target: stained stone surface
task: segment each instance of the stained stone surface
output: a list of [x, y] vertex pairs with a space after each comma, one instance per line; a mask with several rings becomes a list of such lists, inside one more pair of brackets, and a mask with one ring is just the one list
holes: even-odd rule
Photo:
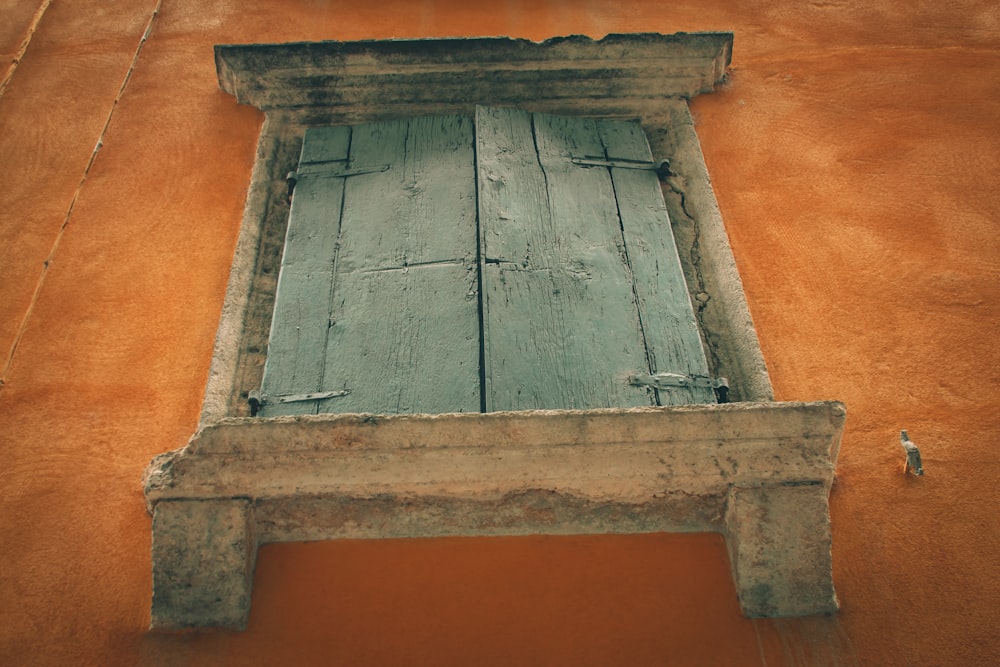
[[158, 458], [146, 475], [146, 498], [154, 508], [154, 624], [160, 626], [217, 625], [240, 628], [245, 618], [253, 557], [246, 554], [260, 542], [399, 537], [714, 531], [727, 535], [740, 602], [748, 615], [777, 617], [835, 610], [830, 564], [830, 537], [827, 501], [845, 416], [844, 406], [835, 402], [757, 403], [601, 410], [429, 415], [318, 415], [228, 419], [201, 429], [184, 450]]

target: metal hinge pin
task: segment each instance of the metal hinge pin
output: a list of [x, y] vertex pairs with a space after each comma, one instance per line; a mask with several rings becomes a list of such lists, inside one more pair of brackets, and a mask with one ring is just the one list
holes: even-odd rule
[[275, 396], [263, 393], [258, 390], [253, 390], [248, 393], [248, 403], [250, 407], [251, 416], [256, 416], [262, 406], [268, 404], [274, 404], [298, 402], [313, 400], [321, 400], [348, 395], [350, 390], [339, 390]]
[[718, 403], [728, 403], [728, 393], [729, 389], [728, 380], [723, 377], [715, 378], [708, 376], [692, 375], [662, 372], [654, 374], [636, 374], [629, 377], [630, 384], [634, 386], [646, 386], [661, 390], [666, 390], [680, 388], [708, 388], [714, 390]]

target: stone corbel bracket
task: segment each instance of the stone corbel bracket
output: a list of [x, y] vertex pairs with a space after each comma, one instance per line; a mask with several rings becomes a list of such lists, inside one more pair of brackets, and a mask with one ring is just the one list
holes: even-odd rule
[[739, 602], [748, 616], [781, 616], [831, 612], [837, 608], [832, 579], [828, 500], [845, 414], [839, 402], [755, 403], [638, 409], [427, 415], [322, 415], [263, 419], [233, 418], [202, 428], [185, 449], [158, 457], [147, 472], [144, 489], [153, 517], [153, 626], [164, 628], [200, 626], [245, 627], [249, 613], [254, 564], [258, 545], [271, 542], [405, 537], [715, 531], [726, 535]]

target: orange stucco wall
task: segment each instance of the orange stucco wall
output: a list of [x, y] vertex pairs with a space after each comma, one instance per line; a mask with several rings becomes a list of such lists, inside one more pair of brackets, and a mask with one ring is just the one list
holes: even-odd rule
[[[1000, 467], [992, 449], [1000, 421], [998, 333], [1000, 221], [1000, 11], [992, 1], [716, 2], [501, 0], [491, 3], [393, 0], [377, 3], [263, 0], [253, 3], [171, 0], [135, 2], [0, 0], [0, 446], [0, 663], [14, 665], [425, 664], [968, 665], [1000, 663], [1000, 521]], [[844, 399], [850, 412], [832, 498], [835, 579], [843, 608], [836, 616], [752, 621], [738, 613], [722, 539], [712, 535], [504, 538], [268, 545], [259, 558], [250, 628], [244, 633], [149, 634], [150, 530], [138, 479], [152, 455], [184, 445], [195, 426], [262, 116], [217, 89], [211, 47], [213, 43], [505, 34], [537, 39], [566, 33], [734, 30], [735, 56], [729, 83], [693, 103], [699, 134], [779, 399]], [[926, 478], [902, 477], [898, 430], [905, 427], [923, 449]]]

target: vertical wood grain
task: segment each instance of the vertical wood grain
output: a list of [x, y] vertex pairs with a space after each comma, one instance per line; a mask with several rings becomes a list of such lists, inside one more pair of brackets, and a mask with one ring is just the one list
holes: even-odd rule
[[[273, 395], [301, 394], [316, 391], [323, 387], [324, 362], [327, 332], [345, 178], [329, 178], [329, 174], [345, 168], [351, 137], [349, 126], [309, 129], [305, 136], [299, 166], [301, 173], [294, 191], [277, 289], [261, 393]], [[314, 413], [316, 408], [315, 401], [265, 404], [259, 414], [263, 416]]]
[[648, 143], [638, 124], [526, 113], [518, 110], [477, 108], [476, 119], [448, 116], [378, 122], [354, 127], [310, 129], [304, 144], [279, 286], [263, 391], [275, 395], [346, 389], [346, 396], [266, 406], [265, 415], [313, 412], [435, 413], [459, 411], [620, 407], [715, 401], [711, 389], [652, 390], [628, 385], [629, 375], [653, 371], [707, 375], [707, 366], [656, 175], [650, 170], [575, 164], [573, 158], [652, 162]]
[[487, 360], [487, 410], [621, 407], [651, 404], [651, 395], [645, 389], [628, 386], [627, 375], [648, 369], [610, 176], [605, 168], [587, 169], [571, 163], [570, 156], [604, 154], [594, 121], [535, 114], [509, 109], [481, 109], [477, 111], [477, 151], [483, 269], [485, 356]]
[[389, 169], [347, 178], [335, 282], [325, 361], [323, 390], [350, 390], [350, 395], [320, 401], [319, 412], [432, 413], [480, 410], [478, 288], [476, 270], [476, 216], [472, 121], [464, 116], [442, 116], [376, 123], [354, 127], [349, 168], [353, 170], [390, 165]]
[[[651, 371], [707, 376], [708, 366], [657, 176], [654, 171], [614, 167], [610, 169], [618, 205], [626, 251], [641, 316]], [[640, 126], [636, 122], [600, 121], [599, 126], [600, 136], [608, 158], [653, 162], [648, 142]], [[671, 405], [715, 402], [714, 390], [701, 387], [678, 388], [657, 390], [660, 405]]]

